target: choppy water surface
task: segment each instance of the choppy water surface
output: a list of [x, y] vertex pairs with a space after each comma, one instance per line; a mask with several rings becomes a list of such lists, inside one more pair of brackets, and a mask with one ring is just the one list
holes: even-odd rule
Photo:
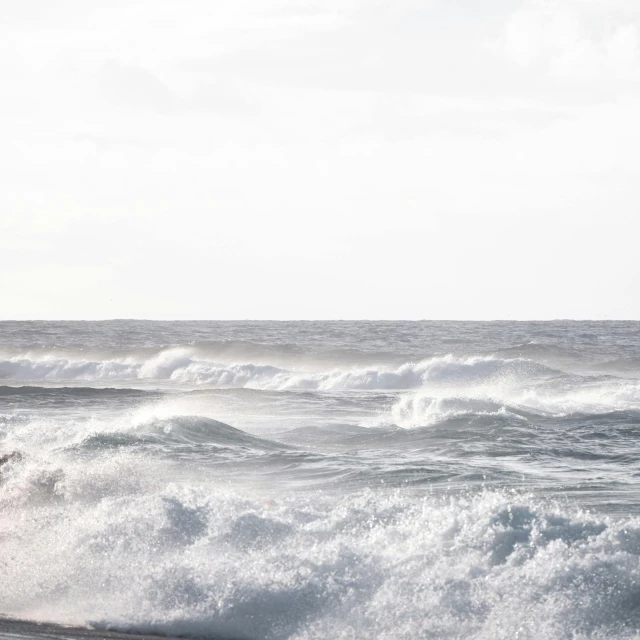
[[115, 321], [92, 323], [0, 322], [0, 613], [10, 617], [140, 632], [270, 640], [314, 638], [640, 638], [640, 322], [477, 323], [427, 322], [248, 323]]

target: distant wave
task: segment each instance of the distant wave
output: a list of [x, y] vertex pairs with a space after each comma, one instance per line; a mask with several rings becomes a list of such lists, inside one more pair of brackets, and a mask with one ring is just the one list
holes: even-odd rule
[[406, 363], [398, 367], [354, 367], [315, 371], [289, 370], [266, 364], [241, 363], [228, 365], [195, 358], [183, 349], [168, 349], [142, 362], [72, 360], [61, 358], [33, 358], [17, 357], [0, 361], [0, 379], [15, 381], [65, 382], [156, 381], [198, 386], [239, 387], [273, 390], [299, 389], [318, 390], [345, 389], [406, 389], [417, 388], [427, 383], [441, 383], [454, 384], [477, 383], [494, 378], [516, 377], [528, 380], [559, 375], [560, 372], [531, 360], [516, 358], [476, 357], [462, 358], [447, 356]]
[[4, 386], [0, 385], [0, 397], [19, 396], [36, 396], [49, 395], [59, 397], [64, 396], [68, 396], [80, 398], [97, 397], [122, 396], [133, 397], [146, 397], [154, 393], [140, 389], [103, 387], [52, 387], [30, 386]]
[[90, 361], [48, 357], [38, 358], [15, 357], [8, 359], [0, 360], [0, 380], [35, 381], [81, 381], [131, 379], [135, 379], [140, 366], [111, 360], [105, 361]]
[[[364, 350], [351, 345], [308, 348], [297, 344], [273, 344], [236, 340], [200, 340], [176, 345], [156, 346], [137, 345], [128, 347], [88, 346], [33, 346], [27, 350], [4, 347], [0, 353], [0, 362], [4, 359], [5, 363], [22, 361], [21, 366], [28, 366], [26, 361], [47, 362], [52, 364], [77, 363], [103, 363], [142, 364], [147, 361], [162, 357], [167, 352], [175, 354], [179, 352], [195, 361], [208, 361], [222, 364], [253, 363], [259, 365], [267, 364], [283, 368], [296, 368], [302, 366], [333, 367], [389, 364], [398, 365], [413, 358], [391, 350]], [[116, 369], [100, 371], [103, 376], [118, 373]]]
[[[507, 413], [516, 417], [530, 414], [563, 416], [575, 413], [600, 414], [615, 411], [640, 409], [640, 381], [609, 376], [581, 376], [566, 373], [526, 358], [502, 358], [494, 356], [457, 357], [450, 355], [406, 363], [399, 366], [351, 367], [311, 371], [286, 369], [267, 364], [244, 363], [224, 364], [196, 358], [183, 349], [167, 349], [140, 362], [111, 361], [82, 361], [63, 359], [17, 357], [0, 361], [0, 376], [6, 384], [0, 388], [0, 396], [35, 393], [37, 383], [52, 385], [80, 384], [83, 388], [63, 393], [90, 396], [89, 387], [124, 386], [134, 389], [165, 387], [180, 389], [250, 389], [259, 391], [324, 392], [359, 391], [403, 392], [390, 409], [372, 421], [373, 425], [392, 424], [407, 428], [432, 425], [458, 416], [479, 414], [496, 415]], [[125, 395], [126, 391], [105, 391], [101, 392]], [[13, 385], [28, 384], [19, 391]]]

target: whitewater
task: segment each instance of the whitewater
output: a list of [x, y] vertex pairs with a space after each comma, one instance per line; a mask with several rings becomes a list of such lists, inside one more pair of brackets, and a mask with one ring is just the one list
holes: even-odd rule
[[[640, 322], [119, 322], [0, 322], [0, 637], [88, 637], [121, 638], [120, 633], [151, 634], [223, 640], [382, 639], [640, 639]], [[30, 621], [67, 627], [30, 626]]]

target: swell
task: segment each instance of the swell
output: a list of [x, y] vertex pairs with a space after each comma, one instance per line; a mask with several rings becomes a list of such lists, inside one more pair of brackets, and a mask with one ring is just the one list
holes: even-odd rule
[[128, 349], [118, 345], [110, 348], [104, 345], [64, 346], [44, 346], [30, 345], [27, 349], [4, 348], [0, 354], [6, 360], [45, 360], [139, 362], [159, 357], [166, 351], [181, 351], [196, 359], [207, 360], [228, 364], [243, 362], [252, 362], [258, 364], [270, 364], [281, 367], [320, 366], [355, 366], [389, 364], [399, 365], [406, 361], [413, 359], [424, 359], [430, 353], [422, 353], [420, 357], [416, 358], [415, 354], [398, 352], [385, 349], [366, 350], [350, 345], [331, 347], [321, 344], [312, 347], [291, 343], [262, 343], [253, 341], [228, 339], [223, 341], [209, 340], [201, 340], [157, 346], [132, 345]]
[[466, 357], [442, 356], [416, 362], [407, 362], [398, 366], [352, 367], [323, 370], [313, 369], [290, 370], [267, 364], [244, 363], [226, 364], [198, 358], [185, 349], [169, 349], [141, 362], [109, 360], [92, 361], [51, 358], [16, 357], [0, 361], [0, 377], [6, 380], [55, 382], [74, 381], [98, 382], [119, 381], [164, 381], [195, 386], [242, 387], [270, 389], [310, 389], [325, 390], [340, 388], [360, 390], [375, 389], [406, 389], [418, 387], [427, 382], [471, 383], [498, 377], [507, 377], [533, 380], [561, 375], [561, 372], [528, 359], [508, 359], [492, 357]]
[[201, 416], [174, 416], [166, 419], [154, 419], [134, 426], [126, 430], [99, 431], [88, 435], [78, 443], [73, 445], [72, 449], [91, 450], [100, 452], [114, 448], [154, 448], [170, 455], [180, 446], [182, 456], [189, 453], [201, 453], [203, 448], [216, 450], [220, 448], [247, 448], [258, 451], [282, 449], [284, 445], [258, 437], [219, 421]]
[[253, 434], [208, 417], [191, 415], [153, 416], [153, 408], [130, 412], [101, 421], [95, 419], [43, 421], [38, 419], [7, 422], [0, 430], [2, 453], [15, 454], [35, 473], [57, 460], [61, 467], [102, 464], [113, 456], [133, 456], [141, 463], [159, 459], [181, 461], [181, 471], [192, 480], [197, 478], [203, 464], [210, 468], [233, 462], [226, 472], [231, 477], [252, 481], [271, 473], [270, 484], [351, 488], [374, 486], [381, 482], [388, 486], [448, 483], [512, 483], [526, 480], [531, 486], [580, 485], [587, 493], [598, 476], [602, 498], [611, 498], [619, 486], [635, 486], [637, 440], [640, 435], [640, 412], [622, 411], [590, 417], [578, 414], [559, 420], [554, 416], [519, 415], [508, 412], [478, 411], [474, 414], [451, 416], [433, 425], [408, 428], [386, 426], [373, 428], [347, 424], [301, 427], [265, 436]]

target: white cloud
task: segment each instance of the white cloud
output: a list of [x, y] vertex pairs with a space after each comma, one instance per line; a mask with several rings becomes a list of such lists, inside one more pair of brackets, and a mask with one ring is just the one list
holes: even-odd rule
[[638, 36], [637, 15], [631, 18], [626, 7], [618, 7], [618, 12], [608, 3], [589, 1], [579, 2], [527, 2], [507, 19], [498, 45], [510, 59], [525, 67], [536, 66], [548, 74], [597, 86], [603, 82], [640, 80], [640, 56], [638, 50]]
[[619, 69], [632, 71], [635, 65], [635, 71], [638, 71], [637, 65], [640, 61], [640, 57], [638, 54], [638, 27], [634, 24], [619, 27], [615, 32], [611, 38], [606, 44], [606, 48], [609, 59], [614, 66]]
[[535, 61], [542, 53], [544, 42], [543, 34], [544, 24], [542, 16], [531, 12], [518, 12], [509, 18], [505, 26], [504, 43], [506, 54], [522, 65], [528, 65]]
[[[640, 306], [626, 294], [638, 272], [631, 244], [637, 233], [638, 173], [637, 26], [630, 21], [631, 5], [620, 6], [602, 22], [603, 3], [526, 4], [514, 16], [479, 4], [455, 10], [446, 2], [337, 2], [164, 0], [100, 3], [93, 0], [11, 3], [0, 33], [0, 173], [0, 260], [4, 317], [154, 316], [159, 317], [540, 317], [614, 314], [640, 317]], [[574, 301], [566, 298], [567, 265], [579, 265]]]

